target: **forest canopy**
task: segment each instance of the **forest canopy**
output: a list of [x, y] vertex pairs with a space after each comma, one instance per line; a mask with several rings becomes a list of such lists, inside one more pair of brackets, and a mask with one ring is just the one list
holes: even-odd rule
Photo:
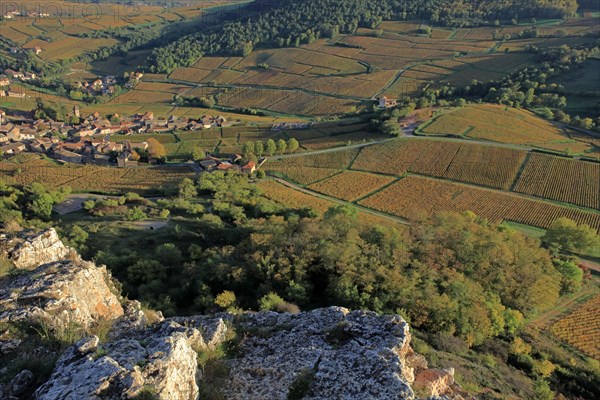
[[165, 46], [154, 49], [149, 59], [151, 72], [168, 72], [178, 67], [189, 66], [205, 55], [245, 55], [257, 46], [268, 47], [287, 47], [310, 43], [322, 37], [333, 37], [340, 33], [352, 33], [359, 27], [375, 28], [384, 20], [426, 20], [438, 25], [470, 25], [530, 18], [561, 18], [573, 14], [577, 9], [576, 0], [478, 0], [466, 2], [462, 0], [384, 0], [377, 1], [359, 0], [287, 0], [276, 2], [268, 0], [257, 0], [238, 13], [236, 19], [224, 21], [220, 27], [198, 27], [200, 32], [185, 36]]

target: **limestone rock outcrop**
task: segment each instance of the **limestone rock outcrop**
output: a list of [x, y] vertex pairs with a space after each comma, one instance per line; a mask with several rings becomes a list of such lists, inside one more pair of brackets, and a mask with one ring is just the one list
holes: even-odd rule
[[35, 268], [41, 265], [62, 260], [73, 250], [65, 246], [60, 239], [54, 229], [48, 229], [38, 233], [31, 231], [26, 231], [22, 232], [13, 238], [0, 238], [0, 249], [2, 249], [7, 259], [11, 261], [17, 269], [28, 269]]
[[18, 322], [39, 323], [50, 329], [63, 329], [68, 325], [87, 328], [96, 323], [117, 318], [123, 314], [123, 309], [106, 267], [82, 260], [77, 253], [63, 244], [53, 228], [38, 233], [24, 232], [13, 238], [4, 238], [0, 244], [4, 254], [17, 268], [30, 270], [4, 279], [3, 284], [0, 288], [0, 322]]
[[338, 398], [385, 399], [410, 399], [414, 397], [411, 387], [413, 371], [403, 359], [409, 352], [410, 337], [408, 324], [398, 316], [379, 316], [373, 312], [351, 311], [337, 306], [298, 314], [257, 313], [241, 316], [234, 324], [240, 332], [250, 332], [238, 350], [244, 356], [230, 360], [230, 378], [226, 390], [226, 397], [234, 399], [287, 399], [290, 391], [301, 379], [309, 380], [304, 399]]
[[18, 275], [9, 281], [6, 286], [0, 288], [0, 322], [17, 322], [21, 321], [41, 323], [50, 328], [63, 328], [67, 325], [71, 325], [85, 328], [103, 320], [112, 320], [123, 314], [123, 309], [117, 296], [111, 287], [109, 275], [105, 266], [98, 267], [92, 263], [81, 260], [65, 260], [42, 265], [31, 272]]
[[194, 399], [198, 397], [197, 372], [197, 354], [194, 347], [202, 335], [196, 329], [184, 327], [172, 321], [166, 321], [150, 329], [140, 332], [133, 331], [120, 339], [102, 344], [96, 336], [83, 339], [70, 348], [59, 360], [49, 380], [36, 391], [35, 398], [41, 400], [115, 399], [133, 398], [146, 391], [161, 399], [182, 400]]

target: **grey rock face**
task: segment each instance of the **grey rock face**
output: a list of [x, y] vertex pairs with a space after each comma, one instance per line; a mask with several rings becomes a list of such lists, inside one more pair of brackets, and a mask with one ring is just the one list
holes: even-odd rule
[[34, 380], [34, 376], [32, 372], [28, 370], [23, 370], [12, 379], [10, 383], [10, 394], [17, 396], [23, 394], [29, 387]]
[[11, 239], [0, 239], [0, 248], [3, 248], [8, 259], [19, 269], [31, 269], [47, 263], [55, 262], [64, 259], [72, 250], [64, 245], [54, 229], [48, 229], [38, 233], [28, 232], [23, 232]]
[[403, 358], [409, 351], [410, 336], [407, 323], [398, 316], [379, 316], [372, 312], [356, 311], [351, 312], [344, 308], [332, 307], [294, 315], [267, 313], [251, 314], [241, 317], [238, 326], [243, 330], [268, 329], [259, 336], [250, 336], [244, 341], [240, 352], [244, 357], [230, 361], [230, 383], [226, 389], [227, 397], [237, 399], [286, 399], [291, 387], [303, 373], [313, 374], [305, 399], [413, 399], [414, 395], [409, 385], [412, 381], [413, 371]]
[[0, 322], [17, 322], [22, 321], [43, 323], [52, 329], [63, 327], [67, 324], [75, 324], [80, 327], [88, 327], [102, 320], [112, 320], [123, 314], [123, 309], [117, 296], [111, 291], [109, 275], [105, 267], [97, 267], [92, 263], [79, 260], [73, 261], [62, 261], [45, 264], [31, 272], [17, 276], [10, 280], [5, 287], [0, 288]]
[[407, 323], [398, 316], [379, 316], [374, 313], [333, 307], [297, 314], [279, 314], [270, 312], [252, 313], [236, 316], [225, 314], [213, 317], [198, 316], [169, 319], [150, 328], [134, 330], [105, 344], [99, 344], [96, 337], [85, 339], [73, 346], [61, 357], [49, 381], [36, 392], [36, 399], [85, 399], [116, 398], [129, 398], [138, 394], [144, 387], [152, 387], [160, 399], [195, 399], [198, 395], [198, 385], [203, 379], [197, 368], [197, 352], [216, 347], [226, 339], [228, 327], [234, 326], [240, 342], [237, 357], [225, 361], [229, 370], [223, 392], [228, 399], [285, 399], [300, 378], [308, 374], [309, 380], [305, 395], [306, 399], [413, 399], [414, 395], [410, 386], [414, 376], [413, 368], [406, 362], [406, 356], [413, 353], [409, 346], [410, 336]]
[[161, 399], [176, 400], [196, 399], [198, 395], [197, 374], [197, 354], [194, 348], [202, 336], [196, 329], [184, 327], [172, 321], [166, 321], [152, 328], [137, 332], [133, 331], [129, 336], [101, 345], [97, 337], [86, 338], [74, 345], [60, 358], [50, 379], [35, 393], [36, 399], [42, 400], [117, 399], [133, 398], [148, 388]]

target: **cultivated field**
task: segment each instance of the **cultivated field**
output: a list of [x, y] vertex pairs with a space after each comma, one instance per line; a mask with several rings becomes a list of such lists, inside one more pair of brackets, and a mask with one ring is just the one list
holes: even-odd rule
[[597, 296], [580, 306], [571, 313], [556, 323], [551, 328], [551, 332], [557, 337], [582, 351], [597, 360], [600, 360], [600, 320], [598, 317], [600, 314], [600, 296]]
[[290, 165], [283, 163], [274, 163], [268, 165], [266, 169], [269, 174], [283, 177], [289, 180], [302, 185], [308, 185], [322, 180], [342, 172], [340, 169], [326, 168], [295, 165]]
[[358, 170], [377, 172], [399, 176], [409, 172], [446, 178], [495, 188], [506, 189], [510, 188], [522, 163], [527, 152], [518, 150], [466, 143], [460, 143], [449, 141], [415, 139], [413, 140], [395, 141], [363, 148], [351, 168]]
[[328, 209], [334, 205], [332, 202], [309, 195], [287, 187], [280, 183], [270, 180], [263, 180], [258, 185], [263, 190], [265, 197], [293, 209], [298, 209], [311, 208], [323, 214]]
[[[337, 204], [332, 201], [320, 198], [295, 190], [275, 181], [269, 180], [262, 180], [257, 185], [263, 190], [265, 197], [288, 208], [299, 210], [310, 208], [322, 215], [330, 208]], [[359, 210], [358, 213], [358, 221], [366, 226], [373, 227], [371, 226], [379, 225], [402, 230], [402, 226], [397, 221], [381, 216]]]
[[396, 178], [385, 176], [353, 171], [345, 171], [330, 178], [321, 181], [309, 186], [309, 189], [334, 197], [347, 201], [353, 202], [361, 198], [394, 181]]
[[[474, 79], [484, 82], [500, 78], [508, 73], [531, 64], [534, 55], [527, 53], [496, 53], [490, 52], [497, 44], [490, 28], [463, 29], [454, 30], [436, 28], [431, 36], [417, 34], [418, 22], [387, 22], [381, 24], [382, 35], [371, 29], [360, 28], [355, 34], [341, 35], [333, 40], [321, 39], [298, 48], [269, 49], [258, 50], [245, 57], [205, 57], [189, 67], [178, 68], [169, 75], [171, 79], [196, 83], [238, 87], [238, 92], [232, 94], [222, 93], [219, 97], [219, 103], [227, 106], [238, 107], [242, 105], [284, 113], [310, 115], [339, 114], [353, 111], [361, 106], [359, 101], [382, 95], [398, 98], [404, 95], [415, 95], [428, 86], [450, 83], [457, 85], [468, 84]], [[313, 103], [306, 106], [304, 97], [297, 98], [294, 89], [317, 97], [317, 104], [329, 101], [325, 108], [312, 109]]]
[[282, 176], [302, 185], [308, 185], [332, 176], [347, 168], [358, 153], [358, 149], [350, 149], [341, 151], [330, 153], [312, 155], [276, 160], [265, 165], [266, 171], [272, 174]]
[[600, 229], [600, 213], [590, 212], [527, 198], [518, 195], [423, 177], [409, 176], [358, 203], [362, 205], [411, 220], [444, 211], [452, 211], [459, 212], [470, 211], [493, 222], [499, 222], [507, 220], [548, 229], [554, 220], [561, 217], [567, 217], [581, 224], [588, 224], [596, 230]]
[[600, 210], [600, 163], [580, 161], [562, 157], [533, 153], [530, 157], [516, 186], [515, 191], [537, 196], [570, 203]]
[[132, 191], [142, 193], [154, 193], [174, 188], [184, 178], [192, 178], [195, 174], [187, 167], [155, 167], [119, 168], [69, 164], [62, 165], [31, 155], [19, 158], [0, 162], [0, 178], [10, 184], [25, 185], [37, 182], [52, 188], [57, 188], [66, 186], [70, 187], [75, 191], [95, 191], [105, 193], [123, 193]]
[[541, 144], [554, 141], [564, 141], [565, 137], [557, 127], [529, 112], [499, 105], [484, 104], [482, 105], [471, 105], [441, 115], [432, 122], [421, 129], [424, 134], [439, 135], [459, 135], [473, 138], [513, 144]]
[[24, 12], [37, 12], [49, 15], [44, 17], [32, 17], [20, 16], [2, 21], [1, 35], [26, 49], [38, 46], [43, 50], [39, 57], [48, 61], [57, 61], [69, 59], [85, 53], [118, 43], [116, 40], [99, 37], [81, 37], [85, 34], [92, 34], [116, 28], [129, 27], [147, 27], [157, 23], [172, 22], [197, 17], [211, 7], [226, 4], [228, 0], [207, 1], [186, 7], [164, 8], [158, 5], [142, 4], [127, 4], [105, 3], [83, 4], [75, 2], [61, 2], [18, 1], [3, 3], [2, 12], [17, 10]]

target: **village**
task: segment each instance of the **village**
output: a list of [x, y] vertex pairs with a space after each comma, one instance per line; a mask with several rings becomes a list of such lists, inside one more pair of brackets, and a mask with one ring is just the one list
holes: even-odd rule
[[[76, 124], [69, 124], [57, 121], [30, 118], [17, 115], [8, 115], [0, 109], [0, 155], [6, 157], [26, 152], [43, 154], [60, 162], [80, 164], [89, 164], [121, 167], [133, 167], [141, 163], [156, 164], [164, 161], [153, 156], [151, 146], [152, 139], [145, 141], [136, 139], [136, 134], [157, 134], [178, 131], [195, 131], [199, 132], [221, 127], [235, 125], [241, 121], [228, 121], [225, 117], [205, 115], [199, 118], [180, 118], [172, 116], [167, 119], [155, 119], [153, 112], [140, 113], [130, 116], [121, 116], [115, 113], [109, 119], [96, 112], [83, 118], [78, 107], [74, 106], [72, 112], [73, 116], [83, 122]], [[194, 164], [198, 169], [204, 171], [221, 171], [234, 170], [251, 174], [266, 160], [243, 162], [242, 156], [237, 154], [215, 157], [207, 153], [206, 157]], [[127, 136], [127, 140], [111, 141], [111, 135]]]

